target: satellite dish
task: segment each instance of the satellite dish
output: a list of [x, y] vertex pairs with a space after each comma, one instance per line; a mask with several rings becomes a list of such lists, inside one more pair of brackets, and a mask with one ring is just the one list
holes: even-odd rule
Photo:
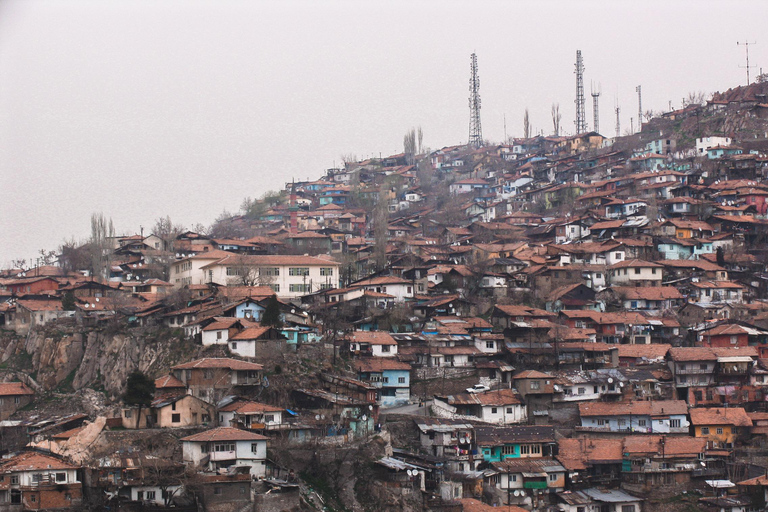
[[371, 405], [368, 406], [369, 411], [372, 411], [373, 410], [373, 406]]
[[367, 419], [367, 415], [363, 414], [361, 417], [361, 420], [365, 422], [368, 418]]
[[291, 309], [291, 313], [294, 314], [295, 314], [295, 309]]
[[518, 497], [519, 496], [519, 492], [520, 491], [516, 490], [513, 492], [514, 496]]
[[321, 418], [321, 417], [318, 413], [316, 416], [315, 414], [315, 419], [319, 421]]
[[323, 414], [319, 415], [322, 417], [320, 418], [324, 420], [325, 419], [325, 415]]
[[610, 385], [611, 384], [614, 382], [613, 378], [609, 377], [607, 381]]
[[624, 385], [624, 382], [619, 382], [619, 386], [622, 387], [624, 387], [625, 383]]
[[99, 298], [98, 297], [95, 299], [97, 303], [98, 301], [99, 303]]

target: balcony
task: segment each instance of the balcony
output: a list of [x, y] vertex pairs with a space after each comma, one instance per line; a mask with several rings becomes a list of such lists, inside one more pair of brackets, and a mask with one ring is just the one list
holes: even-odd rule
[[681, 368], [678, 367], [675, 372], [679, 375], [683, 375], [706, 374], [712, 374], [714, 369], [703, 369], [697, 368], [693, 369]]

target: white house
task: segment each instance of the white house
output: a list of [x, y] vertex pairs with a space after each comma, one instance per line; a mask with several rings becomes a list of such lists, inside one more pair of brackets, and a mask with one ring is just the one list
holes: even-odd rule
[[176, 287], [192, 284], [198, 285], [212, 283], [223, 285], [235, 284], [240, 286], [245, 281], [257, 282], [261, 285], [268, 286], [281, 298], [295, 298], [324, 289], [339, 287], [339, 264], [332, 260], [319, 257], [284, 255], [245, 255], [229, 253], [224, 251], [211, 251], [177, 260], [171, 267], [171, 283]]
[[662, 400], [658, 401], [611, 402], [590, 402], [578, 404], [582, 428], [601, 430], [614, 432], [655, 433], [689, 433], [688, 407], [684, 400]]
[[397, 343], [388, 332], [380, 331], [354, 331], [349, 335], [348, 340], [350, 352], [357, 354], [368, 355], [376, 357], [396, 357], [398, 352], [398, 347]]
[[479, 420], [484, 422], [503, 425], [527, 422], [527, 408], [515, 390], [509, 389], [500, 389], [483, 393], [465, 393], [449, 396], [447, 404], [435, 399], [435, 408], [438, 416], [442, 414], [436, 409], [442, 409], [444, 417], [467, 418]]
[[244, 430], [230, 427], [219, 427], [214, 429], [182, 438], [183, 461], [196, 465], [202, 466], [209, 471], [215, 471], [233, 466], [249, 466], [251, 470], [251, 475], [258, 478], [263, 478], [266, 473], [267, 437]]
[[706, 137], [701, 137], [696, 139], [696, 151], [697, 155], [705, 155], [710, 148], [717, 146], [727, 146], [731, 145], [732, 141], [731, 137], [711, 136]]
[[241, 329], [240, 319], [232, 317], [216, 317], [213, 321], [201, 329], [202, 346], [208, 346], [217, 344], [221, 344], [225, 345], [229, 341], [230, 335], [233, 335]]

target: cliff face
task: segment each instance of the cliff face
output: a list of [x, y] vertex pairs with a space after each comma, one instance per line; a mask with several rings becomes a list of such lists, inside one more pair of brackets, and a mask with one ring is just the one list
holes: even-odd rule
[[159, 375], [178, 362], [196, 357], [201, 347], [184, 340], [163, 329], [133, 329], [117, 332], [60, 327], [55, 330], [37, 331], [26, 337], [18, 337], [10, 333], [0, 333], [0, 363], [9, 375], [5, 380], [28, 377], [43, 390], [75, 391], [87, 388], [103, 390], [109, 399], [119, 397], [123, 392], [128, 374], [137, 369], [151, 376]]

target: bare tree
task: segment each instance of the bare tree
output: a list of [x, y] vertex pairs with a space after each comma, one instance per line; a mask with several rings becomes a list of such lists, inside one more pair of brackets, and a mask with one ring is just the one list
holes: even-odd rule
[[420, 125], [417, 129], [418, 154], [420, 155], [423, 154], [423, 133], [422, 128]]
[[406, 161], [409, 165], [413, 164], [417, 148], [416, 141], [416, 130], [412, 128], [404, 135], [404, 152]]
[[529, 137], [530, 139], [531, 129], [529, 117], [529, 112], [528, 108], [525, 109], [523, 125], [524, 123], [524, 138], [528, 139]]
[[682, 107], [685, 108], [692, 105], [700, 105], [705, 103], [707, 99], [710, 95], [702, 91], [690, 91], [687, 96], [682, 99]]
[[98, 276], [106, 280], [108, 277], [109, 264], [111, 260], [113, 246], [114, 232], [114, 228], [111, 218], [107, 219], [102, 213], [97, 214], [95, 212], [91, 217], [91, 236], [89, 243], [91, 254], [91, 272], [93, 276]]
[[553, 103], [551, 109], [551, 113], [553, 124], [553, 132], [554, 136], [559, 136], [560, 132], [560, 125], [562, 117], [560, 113], [559, 103]]

